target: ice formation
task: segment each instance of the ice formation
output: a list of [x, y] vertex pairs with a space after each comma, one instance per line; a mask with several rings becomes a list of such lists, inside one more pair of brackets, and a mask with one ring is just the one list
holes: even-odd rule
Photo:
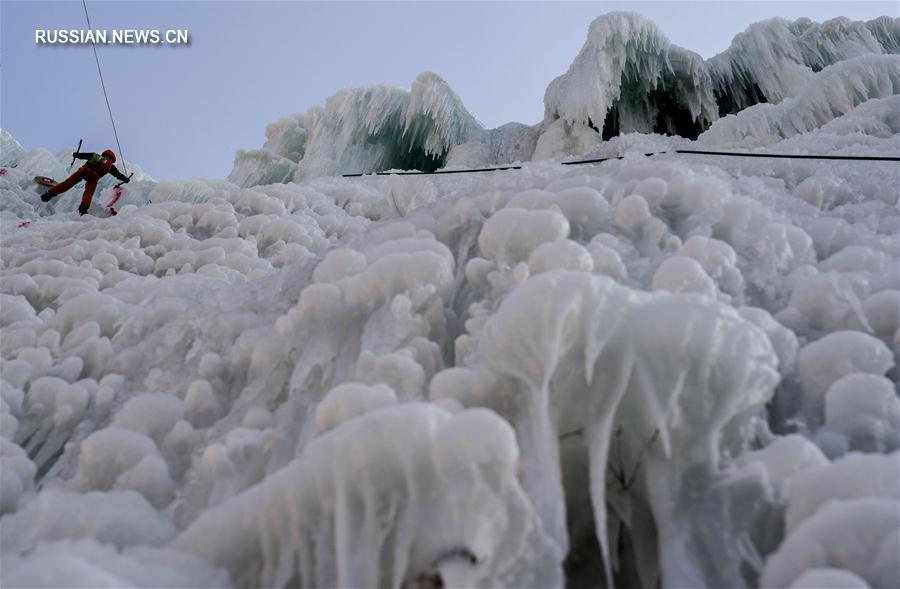
[[[583, 439], [589, 471], [589, 484], [598, 541], [607, 563], [611, 562], [606, 513], [610, 472], [621, 476], [610, 491], [619, 495], [610, 500], [620, 529], [616, 535], [627, 537], [637, 558], [643, 564], [660, 561], [659, 569], [645, 566], [622, 574], [639, 574], [642, 586], [654, 586], [660, 574], [672, 586], [694, 586], [715, 581], [725, 585], [739, 580], [737, 561], [729, 571], [728, 554], [718, 554], [733, 530], [722, 529], [723, 538], [705, 537], [689, 527], [706, 525], [697, 520], [675, 524], [681, 513], [691, 511], [721, 466], [721, 458], [741, 453], [748, 441], [748, 421], [770, 397], [777, 381], [777, 359], [764, 332], [732, 312], [694, 296], [647, 295], [617, 285], [613, 280], [584, 273], [549, 272], [527, 280], [507, 297], [498, 310], [474, 336], [477, 341], [478, 362], [439, 373], [432, 384], [432, 398], [455, 398], [464, 404], [483, 404], [499, 409], [516, 426], [523, 452], [525, 487], [543, 517], [545, 526], [563, 550], [569, 548], [565, 520], [565, 496], [576, 492], [562, 489], [559, 436], [576, 430]], [[719, 577], [704, 575], [699, 554], [719, 562]], [[648, 537], [650, 522], [633, 515], [652, 512], [658, 537]], [[468, 391], [473, 387], [486, 399], [473, 399]], [[569, 505], [582, 514], [586, 505]], [[569, 449], [569, 461], [580, 451]]]
[[[897, 51], [895, 21], [757, 24], [735, 47], [753, 42], [765, 54], [769, 29], [797, 31], [808, 84], [789, 98], [721, 118], [699, 139], [629, 132], [602, 142], [595, 118], [630, 112], [636, 122], [677, 94], [683, 112], [714, 120], [704, 67], [636, 16], [611, 15], [595, 22], [584, 50], [553, 96], [561, 118], [550, 124], [483, 129], [441, 79], [427, 73], [409, 91], [380, 86], [344, 91], [322, 108], [270, 124], [264, 149], [240, 154], [230, 180], [156, 181], [144, 175], [124, 188], [114, 218], [104, 212], [115, 191], [104, 185], [89, 216], [74, 216], [77, 188], [48, 211], [31, 176], [64, 176], [70, 154], [27, 149], [0, 132], [0, 585], [110, 587], [392, 586], [397, 587], [896, 587], [900, 582], [900, 395], [900, 246], [897, 163], [745, 159], [674, 154], [670, 148], [733, 144], [782, 152], [896, 156], [900, 151], [896, 56], [859, 54]], [[523, 169], [473, 174], [339, 178], [328, 174], [393, 167], [503, 163], [524, 160]], [[661, 93], [689, 63], [705, 87], [635, 99], [629, 71], [656, 72]], [[586, 157], [624, 156], [598, 165], [571, 167], [552, 159], [528, 162], [537, 150], [555, 156], [581, 149]], [[618, 95], [587, 89], [615, 65], [624, 77]], [[607, 39], [623, 39], [633, 52], [604, 49]]]
[[[558, 586], [562, 582], [558, 555], [541, 531], [536, 515], [516, 479], [517, 449], [513, 429], [500, 417], [485, 410], [468, 410], [453, 414], [427, 403], [388, 404], [347, 418], [346, 422], [310, 442], [301, 457], [254, 488], [202, 514], [174, 543], [178, 548], [228, 570], [238, 586], [434, 586], [443, 583], [453, 586]], [[216, 539], [223, 526], [234, 530], [234, 541], [222, 542]]]
[[635, 13], [609, 13], [591, 22], [585, 43], [567, 71], [549, 83], [544, 96], [545, 118], [535, 125], [512, 123], [493, 129], [483, 129], [444, 80], [429, 72], [417, 77], [409, 91], [380, 85], [342, 91], [308, 113], [291, 115], [269, 125], [262, 149], [238, 152], [230, 180], [243, 187], [303, 180], [327, 174], [373, 172], [397, 168], [426, 170], [484, 166], [583, 154], [602, 145], [602, 140], [628, 133], [658, 133], [695, 139], [702, 133], [705, 146], [743, 147], [765, 145], [822, 127], [871, 99], [886, 98], [877, 108], [887, 110], [863, 120], [843, 122], [866, 134], [893, 136], [899, 125], [896, 101], [900, 63], [900, 18], [881, 17], [864, 23], [840, 17], [820, 24], [803, 18], [792, 22], [776, 18], [751, 25], [726, 51], [705, 61], [696, 54], [672, 44], [655, 24]]
[[793, 587], [804, 577], [824, 574], [824, 569], [829, 569], [829, 576], [851, 575], [863, 580], [863, 587], [893, 587], [900, 583], [900, 570], [897, 556], [900, 545], [900, 516], [896, 507], [900, 499], [900, 454], [894, 453], [885, 455], [853, 453], [830, 464], [812, 466], [799, 473], [792, 481], [785, 511], [786, 539], [765, 565], [760, 584], [766, 587]]
[[[545, 125], [551, 128], [562, 126], [570, 133], [587, 133], [590, 129], [606, 138], [627, 132], [668, 133], [694, 138], [718, 116], [710, 78], [703, 61], [699, 55], [671, 44], [655, 24], [634, 13], [613, 13], [594, 21], [589, 29], [587, 41], [567, 72], [550, 83], [545, 94]], [[538, 151], [546, 150], [539, 140]]]
[[22, 157], [25, 153], [25, 151], [15, 138], [5, 130], [0, 129], [0, 165], [7, 166], [15, 165]]
[[304, 115], [293, 115], [270, 125], [266, 130], [268, 140], [261, 150], [239, 151], [229, 180], [241, 186], [278, 183], [318, 176], [389, 169], [414, 169], [433, 170], [444, 165], [451, 149], [484, 132], [482, 127], [444, 80], [435, 74], [427, 72], [417, 77], [409, 91], [389, 86], [373, 86], [344, 90], [328, 99], [324, 108], [315, 107]]
[[851, 21], [846, 18], [836, 18], [820, 24], [804, 18], [793, 21], [775, 18], [753, 24], [744, 32], [737, 35], [728, 49], [707, 61], [720, 114], [732, 114], [758, 103], [778, 103], [786, 98], [796, 96], [804, 90], [813, 73], [844, 60], [870, 54], [900, 54], [900, 19], [884, 16], [867, 22]]
[[776, 104], [759, 104], [718, 120], [699, 138], [701, 142], [713, 146], [756, 145], [769, 143], [818, 129], [866, 102], [877, 99], [884, 99], [880, 106], [888, 111], [884, 117], [879, 117], [889, 128], [888, 135], [898, 126], [898, 95], [900, 91], [900, 55], [866, 55], [840, 62], [810, 76], [792, 96]]

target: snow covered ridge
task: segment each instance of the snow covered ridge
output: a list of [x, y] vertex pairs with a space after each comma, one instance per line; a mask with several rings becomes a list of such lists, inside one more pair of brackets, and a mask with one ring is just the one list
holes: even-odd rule
[[[553, 161], [531, 161], [518, 171], [442, 176], [331, 177], [244, 187], [222, 179], [129, 183], [117, 217], [75, 216], [67, 200], [47, 215], [29, 175], [64, 175], [69, 155], [25, 150], [2, 132], [4, 162], [0, 191], [0, 585], [12, 587], [504, 586], [745, 587], [899, 586], [900, 419], [897, 364], [900, 345], [900, 252], [897, 166], [891, 163], [748, 160], [639, 153], [700, 144], [678, 137], [630, 133], [599, 144], [590, 155], [626, 155], [598, 166], [564, 167]], [[849, 93], [844, 113], [808, 126], [787, 101], [757, 141], [774, 151], [874, 154], [900, 151], [896, 93], [858, 103]], [[891, 72], [892, 56], [863, 56], [817, 73], [849, 80], [869, 67], [878, 80]], [[302, 128], [286, 121], [269, 140], [302, 163]], [[471, 126], [427, 127], [434, 136], [453, 137]], [[423, 91], [420, 105], [456, 107]], [[374, 126], [397, 113], [374, 110]]]
[[431, 72], [420, 75], [409, 91], [380, 85], [340, 91], [320, 107], [276, 121], [266, 128], [267, 141], [261, 149], [237, 152], [230, 180], [243, 187], [301, 180], [323, 175], [402, 169], [432, 170], [445, 167], [473, 167], [578, 155], [597, 147], [603, 139], [634, 132], [668, 134], [695, 139], [721, 117], [761, 103], [779, 106], [779, 110], [757, 109], [738, 123], [726, 122], [705, 139], [708, 144], [715, 137], [739, 134], [749, 142], [768, 143], [767, 136], [788, 137], [799, 124], [805, 133], [871, 98], [881, 98], [898, 93], [896, 78], [900, 60], [900, 19], [883, 17], [862, 23], [839, 18], [820, 24], [803, 18], [793, 22], [777, 18], [757, 23], [735, 37], [730, 49], [706, 61], [695, 53], [671, 44], [655, 24], [635, 13], [611, 13], [597, 18], [589, 28], [586, 42], [566, 72], [549, 83], [544, 97], [545, 119], [534, 126], [514, 122], [495, 129], [484, 130], [445, 81]]

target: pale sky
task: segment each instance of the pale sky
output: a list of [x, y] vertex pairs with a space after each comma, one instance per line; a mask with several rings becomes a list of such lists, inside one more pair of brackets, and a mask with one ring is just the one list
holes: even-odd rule
[[[481, 122], [491, 128], [513, 121], [534, 124], [543, 118], [543, 95], [548, 82], [565, 71], [583, 44], [591, 20], [605, 13], [622, 10], [638, 12], [656, 22], [672, 41], [707, 58], [727, 48], [732, 38], [753, 22], [776, 16], [792, 19], [805, 16], [820, 22], [840, 15], [863, 21], [882, 15], [899, 16], [897, 2], [464, 2], [118, 1], [86, 1], [94, 29], [189, 29], [192, 41], [190, 47], [100, 46], [98, 50], [124, 153], [157, 179], [181, 179], [193, 176], [225, 177], [231, 171], [235, 150], [262, 146], [266, 124], [292, 112], [304, 112], [344, 87], [383, 83], [407, 88], [419, 73], [430, 70], [444, 77]], [[84, 148], [97, 151], [116, 146], [90, 46], [40, 46], [35, 43], [35, 29], [87, 29], [81, 1], [38, 1], [2, 0], [0, 9], [0, 123], [27, 148], [45, 147], [57, 152], [84, 138]]]

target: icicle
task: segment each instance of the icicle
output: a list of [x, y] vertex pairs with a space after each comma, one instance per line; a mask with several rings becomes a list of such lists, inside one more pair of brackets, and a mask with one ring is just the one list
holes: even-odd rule
[[606, 479], [608, 458], [613, 422], [619, 403], [627, 389], [634, 365], [633, 352], [624, 352], [623, 363], [616, 367], [615, 377], [609, 390], [599, 390], [598, 412], [587, 427], [586, 437], [590, 458], [590, 486], [596, 534], [601, 550], [606, 578], [606, 586], [610, 589], [614, 589], [612, 562], [610, 555], [606, 510]]

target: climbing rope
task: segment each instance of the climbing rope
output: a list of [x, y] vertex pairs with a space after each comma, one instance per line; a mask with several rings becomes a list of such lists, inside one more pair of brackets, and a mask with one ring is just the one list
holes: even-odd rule
[[[676, 149], [667, 151], [642, 154], [648, 156], [670, 153], [737, 157], [760, 158], [803, 159], [826, 160], [873, 161], [900, 161], [900, 157], [884, 156], [864, 156], [830, 155], [790, 154], [746, 152], [741, 153], [735, 152], [712, 151], [681, 149]], [[598, 163], [613, 159], [623, 159], [624, 156], [574, 161], [559, 162], [563, 165], [572, 165]]]
[[[900, 162], [900, 157], [884, 156], [857, 156], [762, 153], [708, 151], [681, 149], [666, 150], [668, 151], [644, 153], [644, 156], [662, 155], [671, 153], [739, 157], [762, 158], [803, 159], [828, 160], [873, 161], [889, 161]], [[470, 173], [521, 169], [522, 165], [507, 165], [498, 167], [446, 170], [438, 170], [430, 172], [414, 171], [384, 172], [343, 174], [342, 177], [359, 177], [367, 175], [424, 175]], [[562, 165], [577, 165], [601, 163], [606, 161], [624, 159], [625, 155], [583, 160], [558, 162]]]
[[[91, 44], [93, 51], [104, 96], [117, 145], [122, 161], [123, 172], [127, 173], [127, 169], [125, 161], [125, 156], [120, 143], [108, 96], [96, 47], [92, 37]], [[93, 29], [90, 20], [85, 0], [82, 0], [85, 15], [89, 31]]]

